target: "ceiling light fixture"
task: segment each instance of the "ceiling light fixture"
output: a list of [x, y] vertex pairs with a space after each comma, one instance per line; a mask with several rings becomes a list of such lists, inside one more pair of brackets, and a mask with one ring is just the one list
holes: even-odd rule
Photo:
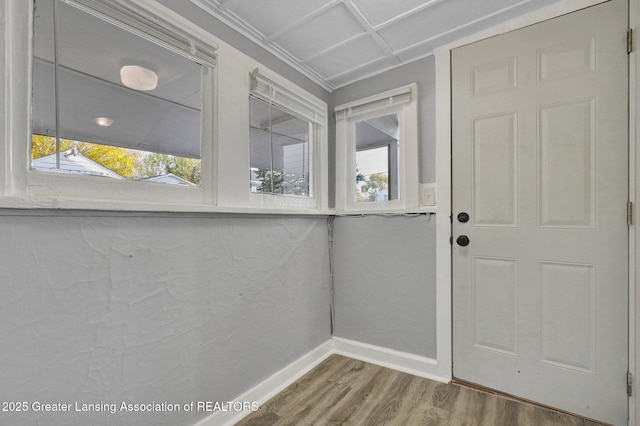
[[135, 90], [144, 91], [149, 91], [154, 89], [157, 87], [158, 79], [158, 75], [152, 70], [136, 65], [126, 65], [121, 68], [120, 72], [121, 82], [127, 87]]
[[114, 120], [108, 117], [97, 117], [92, 121], [96, 124], [102, 127], [108, 127], [111, 125], [112, 125]]

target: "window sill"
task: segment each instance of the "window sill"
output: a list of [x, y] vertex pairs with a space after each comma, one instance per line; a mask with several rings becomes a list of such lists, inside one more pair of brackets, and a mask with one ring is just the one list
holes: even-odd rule
[[402, 209], [387, 209], [383, 208], [371, 209], [352, 209], [345, 211], [336, 212], [336, 216], [347, 216], [356, 215], [360, 216], [369, 215], [408, 215], [417, 214], [432, 213], [436, 213], [438, 207], [434, 206], [423, 206], [419, 207]]
[[209, 204], [200, 204], [190, 203], [182, 204], [140, 201], [122, 201], [90, 200], [63, 198], [55, 198], [40, 199], [12, 196], [0, 197], [0, 209], [45, 210], [76, 210], [99, 211], [128, 212], [169, 213], [221, 213], [287, 215], [320, 215], [324, 216], [337, 214], [334, 209], [301, 208], [255, 207], [243, 207], [217, 206]]

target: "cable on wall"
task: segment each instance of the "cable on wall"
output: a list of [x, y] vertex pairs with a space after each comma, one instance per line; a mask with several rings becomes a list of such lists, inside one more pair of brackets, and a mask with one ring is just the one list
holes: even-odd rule
[[397, 217], [401, 216], [406, 217], [416, 217], [425, 216], [427, 217], [427, 221], [431, 220], [431, 216], [435, 216], [436, 212], [418, 212], [414, 213], [363, 213], [345, 214], [341, 214], [336, 217], [356, 218], [369, 216], [390, 217]]
[[336, 216], [329, 216], [327, 220], [328, 230], [328, 240], [329, 262], [329, 282], [330, 304], [330, 324], [331, 336], [335, 335], [334, 334], [335, 328], [335, 320], [334, 297], [334, 290], [333, 267], [333, 223]]

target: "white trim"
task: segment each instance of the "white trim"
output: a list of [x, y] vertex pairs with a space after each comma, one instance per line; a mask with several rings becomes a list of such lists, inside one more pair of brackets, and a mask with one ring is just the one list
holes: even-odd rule
[[[418, 88], [416, 82], [339, 106], [334, 109], [336, 115], [336, 152], [335, 156], [336, 172], [335, 207], [338, 214], [395, 212], [396, 213], [420, 212], [418, 192], [419, 181], [418, 170], [418, 117], [417, 110]], [[393, 113], [398, 113], [398, 122], [400, 138], [400, 151], [398, 176], [400, 187], [399, 199], [374, 203], [356, 203], [355, 157], [356, 153], [355, 126], [357, 121]]]
[[[529, 13], [491, 28], [463, 38], [434, 50], [436, 66], [436, 178], [440, 195], [438, 199], [437, 214], [443, 219], [437, 221], [436, 237], [437, 347], [437, 362], [439, 366], [449, 365], [449, 375], [452, 375], [452, 357], [451, 252], [449, 240], [451, 236], [450, 223], [447, 219], [451, 213], [451, 97], [450, 93], [451, 81], [451, 51], [455, 48], [518, 29], [602, 3], [605, 0], [566, 0]], [[640, 318], [635, 312], [636, 306], [640, 306], [640, 293], [638, 289], [636, 265], [640, 265], [640, 243], [635, 225], [630, 232], [630, 277], [629, 304], [629, 368], [634, 374], [634, 391], [629, 404], [629, 425], [636, 424], [635, 420], [640, 417], [640, 394], [638, 390], [637, 379], [640, 375], [640, 351], [636, 351], [637, 339], [635, 333], [640, 327]], [[630, 62], [630, 135], [630, 154], [630, 200], [640, 200], [640, 186], [635, 184], [636, 170], [640, 169], [640, 152], [636, 149], [640, 142], [640, 136], [635, 128], [635, 121], [640, 119], [637, 103], [639, 98], [637, 81], [639, 77], [640, 59], [636, 53], [631, 53]], [[631, 25], [636, 25], [640, 20], [640, 11], [638, 11], [638, 0], [629, 0]], [[638, 49], [638, 37], [634, 35], [634, 50]]]
[[[407, 85], [391, 90], [363, 98], [359, 100], [346, 103], [335, 107], [334, 110], [337, 115], [346, 110], [351, 110], [355, 108], [360, 108], [365, 111], [361, 113], [366, 114], [372, 110], [376, 110], [375, 105], [378, 101], [387, 100], [386, 106], [391, 105], [396, 105], [400, 103], [409, 102], [414, 98], [417, 97], [417, 93], [411, 93], [414, 89], [414, 85]], [[409, 95], [409, 98], [402, 98], [401, 95]], [[351, 113], [347, 111], [345, 116], [350, 117]], [[401, 102], [395, 100], [396, 97], [402, 100]]]
[[251, 93], [260, 99], [303, 118], [308, 121], [324, 126], [327, 125], [327, 107], [325, 103], [316, 101], [310, 97], [306, 96], [299, 90], [287, 83], [282, 81], [276, 76], [257, 67], [251, 74]]
[[450, 377], [441, 375], [435, 359], [395, 350], [338, 337], [333, 337], [332, 342], [332, 353], [345, 356], [398, 371], [425, 378], [443, 383], [450, 383]]
[[[165, 25], [169, 25], [184, 33], [194, 37], [214, 49], [218, 50], [218, 41], [211, 33], [196, 25], [176, 12], [160, 3], [156, 0], [127, 0], [127, 2], [136, 6], [135, 10], [149, 19], [159, 19]], [[122, 2], [125, 0], [116, 0]]]
[[452, 303], [451, 284], [452, 280], [451, 269], [451, 223], [448, 219], [451, 214], [451, 145], [450, 124], [451, 120], [450, 77], [450, 51], [435, 56], [436, 86], [435, 94], [436, 98], [436, 180], [439, 195], [436, 206], [436, 267], [436, 329], [437, 353], [436, 357], [440, 370], [440, 374], [452, 378]]
[[[299, 379], [329, 357], [334, 354], [348, 357], [405, 373], [443, 383], [450, 383], [450, 377], [440, 375], [436, 360], [430, 358], [338, 337], [334, 337], [293, 362], [232, 400], [236, 402], [255, 402], [262, 405]], [[217, 411], [198, 422], [193, 426], [232, 426], [252, 412]]]
[[495, 26], [460, 39], [442, 46], [434, 50], [434, 55], [438, 55], [447, 51], [491, 37], [509, 32], [566, 14], [605, 2], [608, 0], [565, 0], [528, 13]]
[[[260, 405], [263, 404], [307, 373], [331, 355], [333, 354], [331, 340], [329, 340], [277, 372], [241, 395], [233, 399], [233, 401], [246, 402], [256, 402]], [[218, 411], [198, 422], [193, 426], [216, 426], [225, 425], [231, 426], [252, 412]]]

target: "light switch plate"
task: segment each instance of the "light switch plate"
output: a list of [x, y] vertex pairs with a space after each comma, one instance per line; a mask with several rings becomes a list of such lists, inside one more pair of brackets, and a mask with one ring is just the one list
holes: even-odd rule
[[425, 206], [436, 206], [436, 183], [426, 183], [420, 185], [421, 191], [421, 204]]

